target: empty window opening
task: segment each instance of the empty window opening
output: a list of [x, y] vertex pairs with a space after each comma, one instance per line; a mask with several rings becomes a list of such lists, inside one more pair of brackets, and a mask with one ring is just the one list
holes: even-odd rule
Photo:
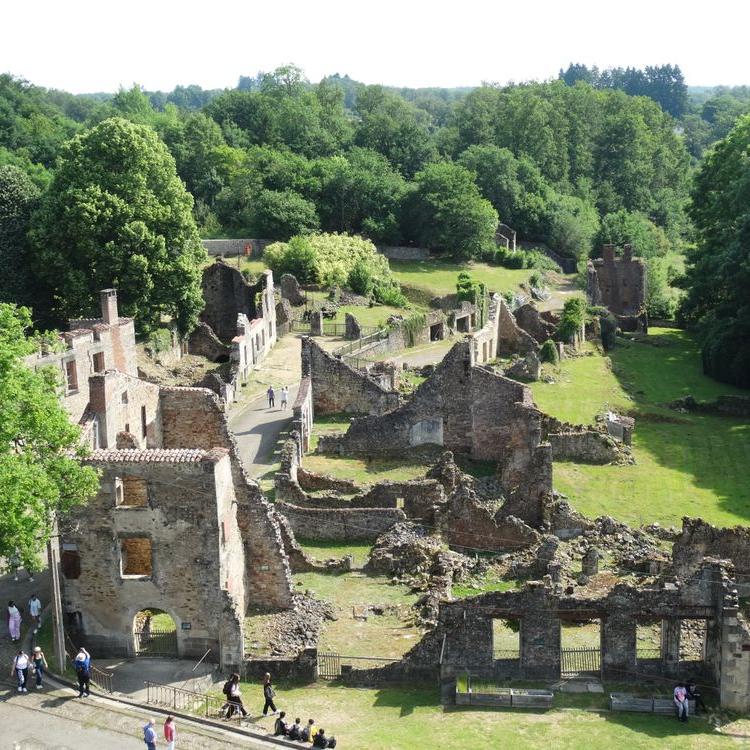
[[121, 577], [150, 577], [152, 573], [152, 549], [151, 540], [146, 537], [132, 537], [120, 539], [121, 549]]
[[66, 389], [68, 393], [70, 393], [78, 390], [77, 369], [76, 362], [72, 360], [65, 363], [66, 381]]
[[442, 323], [430, 325], [430, 341], [438, 341], [443, 339], [443, 327]]
[[649, 621], [638, 622], [636, 626], [636, 655], [637, 659], [646, 660], [653, 659], [660, 660], [662, 657], [662, 628], [660, 619], [659, 620]]
[[458, 332], [468, 333], [470, 330], [470, 316], [464, 316], [456, 319], [456, 328]]
[[101, 373], [105, 371], [105, 357], [104, 352], [100, 352], [93, 355], [93, 368], [95, 373]]
[[704, 661], [705, 655], [707, 624], [706, 620], [690, 619], [685, 619], [680, 621], [680, 647], [679, 658], [680, 662], [696, 663]]
[[141, 406], [141, 416], [142, 438], [146, 439], [147, 435], [147, 419], [146, 406]]
[[129, 400], [128, 394], [127, 390], [126, 390], [122, 392], [121, 399], [121, 403], [124, 404], [128, 404]]
[[148, 507], [148, 485], [146, 480], [136, 476], [124, 475], [125, 476], [115, 478], [114, 486], [115, 492], [115, 502], [118, 507]]
[[511, 660], [518, 659], [520, 655], [520, 620], [514, 619], [492, 619], [492, 636], [493, 660]]
[[74, 580], [79, 578], [81, 574], [81, 558], [76, 544], [68, 543], [63, 543], [60, 560], [63, 577], [69, 580]]

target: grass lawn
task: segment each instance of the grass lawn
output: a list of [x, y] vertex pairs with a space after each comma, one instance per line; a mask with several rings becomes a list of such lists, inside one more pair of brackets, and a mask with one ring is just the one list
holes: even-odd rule
[[[417, 597], [405, 586], [391, 584], [385, 576], [368, 576], [357, 571], [345, 574], [313, 573], [295, 574], [293, 578], [296, 589], [300, 591], [311, 590], [317, 597], [333, 603], [336, 609], [337, 620], [325, 623], [318, 647], [320, 651], [330, 651], [351, 656], [399, 657], [419, 641], [423, 632], [411, 624], [412, 606]], [[368, 614], [367, 620], [354, 619], [353, 608], [358, 605], [376, 605], [386, 609], [383, 615]]]
[[479, 281], [484, 282], [490, 291], [500, 292], [513, 290], [521, 283], [527, 281], [532, 271], [527, 269], [523, 270], [515, 270], [474, 262], [459, 263], [434, 260], [422, 261], [402, 261], [390, 260], [390, 266], [394, 275], [402, 285], [409, 288], [426, 291], [431, 296], [440, 296], [455, 293], [458, 272], [468, 271]]
[[339, 542], [328, 542], [316, 540], [307, 540], [297, 536], [297, 541], [307, 554], [319, 560], [323, 560], [331, 558], [340, 558], [348, 555], [352, 555], [354, 568], [360, 568], [367, 562], [372, 545], [365, 543], [359, 543], [342, 544]]
[[712, 399], [721, 394], [739, 391], [702, 375], [698, 347], [688, 332], [654, 328], [647, 339], [652, 343], [622, 341], [609, 357], [593, 356], [564, 361], [553, 384], [538, 382], [531, 385], [539, 408], [572, 423], [589, 423], [596, 414], [608, 408], [624, 411], [637, 418], [633, 443], [635, 466], [591, 466], [563, 462], [554, 464], [554, 486], [568, 496], [576, 508], [588, 516], [607, 514], [633, 524], [656, 522], [679, 525], [683, 515], [699, 516], [717, 525], [747, 524], [750, 518], [750, 485], [743, 472], [750, 463], [750, 424], [739, 419], [709, 415], [685, 414], [665, 408], [662, 404], [690, 393], [699, 399]]
[[[562, 750], [710, 750], [738, 747], [737, 735], [743, 737], [750, 727], [750, 722], [742, 721], [724, 728], [735, 736], [721, 736], [703, 719], [694, 719], [683, 725], [670, 716], [586, 711], [568, 706], [593, 705], [604, 702], [605, 696], [556, 694], [556, 702], [561, 708], [546, 712], [485, 709], [475, 707], [440, 709], [438, 690], [427, 687], [365, 689], [318, 685], [309, 687], [278, 687], [277, 705], [290, 717], [315, 718], [317, 726], [325, 727], [327, 734], [336, 736], [340, 747], [352, 750], [383, 748], [390, 750], [422, 750], [427, 747], [445, 749], [511, 748], [515, 750], [536, 750], [547, 747]], [[249, 701], [260, 694], [260, 687], [255, 683], [244, 689]], [[273, 721], [266, 718], [259, 723], [270, 730]]]

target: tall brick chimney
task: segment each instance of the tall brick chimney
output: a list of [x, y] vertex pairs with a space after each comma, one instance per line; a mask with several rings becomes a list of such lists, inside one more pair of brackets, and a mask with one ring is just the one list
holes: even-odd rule
[[605, 263], [614, 263], [615, 253], [615, 246], [611, 244], [606, 244], [602, 246], [602, 256]]
[[103, 323], [111, 325], [117, 325], [119, 321], [117, 298], [117, 289], [105, 289], [100, 291], [100, 300]]

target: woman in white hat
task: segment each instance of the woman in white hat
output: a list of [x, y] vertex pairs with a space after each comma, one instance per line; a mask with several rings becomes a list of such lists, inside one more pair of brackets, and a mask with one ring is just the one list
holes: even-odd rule
[[40, 646], [36, 646], [33, 651], [32, 658], [36, 682], [36, 689], [39, 689], [43, 687], [43, 676], [48, 667], [45, 656]]

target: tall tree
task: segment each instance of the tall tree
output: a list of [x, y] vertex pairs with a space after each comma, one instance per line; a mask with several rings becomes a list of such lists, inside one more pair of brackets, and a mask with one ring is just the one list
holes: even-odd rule
[[750, 114], [740, 119], [734, 129], [708, 153], [696, 179], [690, 211], [697, 232], [697, 247], [688, 256], [688, 269], [683, 284], [688, 291], [680, 313], [684, 320], [697, 326], [701, 336], [704, 370], [718, 379], [744, 387], [750, 387], [750, 239]]
[[409, 197], [406, 213], [413, 239], [424, 246], [449, 252], [461, 257], [477, 257], [494, 246], [494, 238], [498, 222], [497, 212], [487, 200], [482, 198], [473, 178], [473, 174], [463, 167], [452, 163], [433, 163], [415, 176], [415, 189]]
[[0, 557], [6, 558], [18, 550], [22, 562], [32, 568], [38, 567], [38, 558], [52, 532], [54, 515], [84, 502], [94, 494], [98, 487], [97, 476], [93, 469], [81, 466], [77, 457], [81, 455], [79, 427], [71, 423], [58, 398], [54, 373], [43, 370], [37, 371], [26, 365], [24, 359], [36, 349], [35, 342], [24, 335], [31, 324], [30, 310], [0, 302], [0, 449]]
[[55, 291], [55, 313], [65, 317], [93, 312], [100, 288], [118, 286], [124, 313], [135, 317], [142, 331], [159, 322], [162, 315], [172, 316], [182, 333], [193, 329], [203, 303], [200, 286], [200, 265], [205, 257], [191, 212], [193, 201], [175, 172], [175, 161], [150, 127], [135, 124], [115, 117], [72, 139], [64, 148], [54, 178], [33, 220], [36, 271]]
[[18, 304], [30, 304], [32, 300], [32, 277], [30, 265], [28, 234], [31, 215], [39, 200], [40, 191], [23, 171], [16, 166], [0, 166], [0, 268], [4, 269], [0, 277], [0, 302], [14, 302]]

